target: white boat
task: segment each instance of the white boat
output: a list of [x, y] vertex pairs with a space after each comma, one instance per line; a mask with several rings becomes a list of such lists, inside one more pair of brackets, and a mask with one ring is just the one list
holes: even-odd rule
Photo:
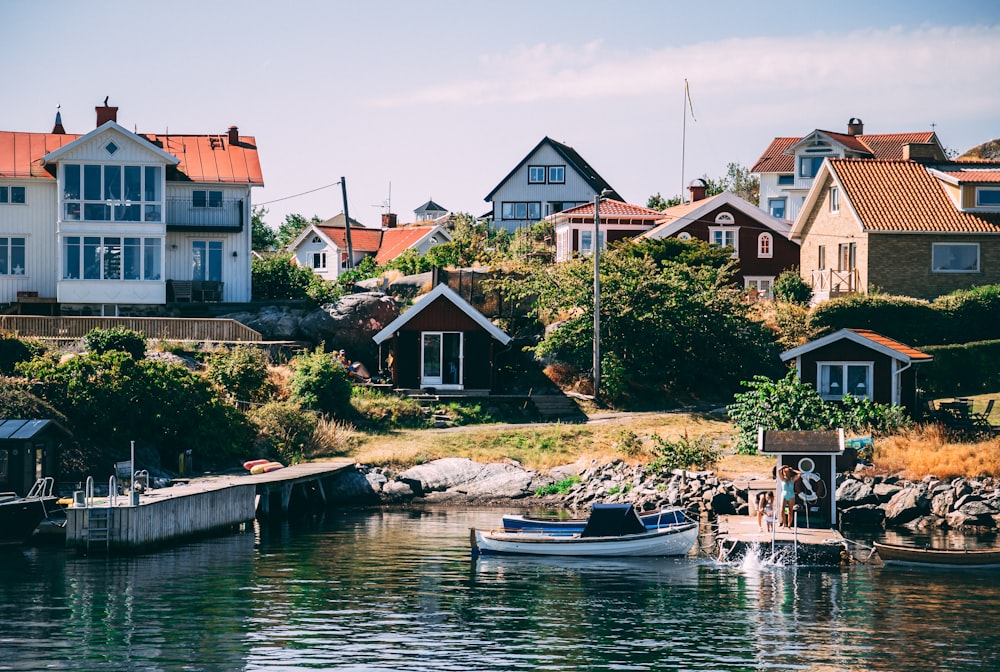
[[507, 531], [503, 530], [472, 530], [469, 536], [473, 554], [507, 554], [591, 557], [637, 557], [686, 555], [698, 539], [698, 522], [692, 522], [648, 530], [631, 505], [595, 504], [583, 532], [575, 532], [544, 530]]

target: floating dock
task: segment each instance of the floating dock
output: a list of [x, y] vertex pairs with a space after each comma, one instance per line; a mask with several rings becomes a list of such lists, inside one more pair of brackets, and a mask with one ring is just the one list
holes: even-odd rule
[[326, 498], [322, 480], [355, 465], [352, 461], [303, 463], [260, 475], [213, 476], [193, 479], [169, 487], [109, 497], [77, 497], [72, 506], [66, 509], [66, 547], [82, 551], [129, 552], [166, 544], [183, 539], [232, 529], [254, 520], [258, 512], [266, 516], [271, 511], [272, 499], [278, 499], [281, 510], [287, 512], [294, 488], [299, 487], [307, 499], [317, 499], [325, 504]]
[[836, 566], [851, 563], [851, 557], [846, 540], [838, 530], [829, 528], [778, 528], [773, 532], [759, 530], [755, 516], [724, 515], [719, 517], [716, 541], [718, 560], [725, 562], [734, 561], [746, 555], [748, 550], [759, 549], [766, 553], [773, 548], [773, 554], [789, 564]]

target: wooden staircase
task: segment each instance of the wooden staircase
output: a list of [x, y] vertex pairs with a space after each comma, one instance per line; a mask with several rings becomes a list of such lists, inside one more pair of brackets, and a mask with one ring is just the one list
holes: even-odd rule
[[559, 420], [581, 422], [585, 420], [586, 416], [573, 400], [560, 391], [542, 393], [540, 394], [531, 394], [529, 398], [542, 418], [546, 420]]

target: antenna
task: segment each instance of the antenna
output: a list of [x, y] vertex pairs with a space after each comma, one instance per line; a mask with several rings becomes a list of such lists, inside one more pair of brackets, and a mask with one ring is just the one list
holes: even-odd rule
[[392, 212], [391, 207], [391, 181], [389, 184], [389, 193], [388, 198], [379, 204], [372, 205], [371, 207], [383, 208], [385, 214], [389, 214]]

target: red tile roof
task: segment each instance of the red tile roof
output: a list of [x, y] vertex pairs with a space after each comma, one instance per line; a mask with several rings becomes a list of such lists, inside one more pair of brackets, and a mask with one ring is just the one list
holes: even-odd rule
[[[351, 247], [354, 252], [376, 253], [380, 248], [383, 230], [351, 226]], [[346, 233], [346, 228], [315, 225], [321, 231], [339, 247], [343, 250], [347, 250]]]
[[857, 214], [864, 229], [868, 231], [903, 232], [937, 232], [1000, 233], [1000, 213], [968, 212], [960, 210], [948, 195], [939, 180], [930, 174], [925, 166], [917, 162], [887, 161], [868, 159], [832, 159], [829, 163], [851, 206]]
[[[197, 182], [264, 185], [254, 136], [240, 136], [239, 143], [230, 146], [226, 135], [138, 135], [181, 160], [176, 170], [180, 175], [179, 179]], [[0, 131], [0, 177], [17, 178], [39, 177], [54, 179], [54, 175], [41, 166], [40, 160], [46, 155], [82, 137], [76, 134], [33, 133]], [[178, 179], [172, 167], [167, 179]]]
[[909, 346], [869, 330], [863, 329], [851, 328], [849, 330], [867, 339], [898, 352], [912, 360], [931, 360], [932, 356], [918, 350]]
[[1000, 182], [1000, 170], [982, 170], [971, 169], [959, 171], [947, 170], [940, 171], [945, 174], [954, 178], [961, 184], [991, 184]]
[[382, 237], [381, 244], [376, 255], [376, 261], [380, 266], [397, 257], [410, 247], [418, 242], [438, 226], [421, 226], [415, 227], [391, 228], [384, 231]]
[[667, 208], [660, 213], [660, 222], [667, 223], [680, 219], [686, 218], [687, 214], [707, 204], [722, 194], [716, 194], [700, 200], [690, 202]]
[[[658, 218], [662, 215], [660, 211], [611, 199], [603, 199], [600, 204], [600, 216], [605, 217], [625, 217]], [[563, 211], [559, 214], [574, 216], [594, 217], [594, 202], [588, 202]]]
[[[872, 158], [897, 161], [903, 160], [903, 149], [908, 144], [923, 144], [935, 142], [936, 137], [934, 132], [901, 133], [889, 134], [864, 134], [855, 136], [817, 129], [821, 133], [826, 135], [853, 151], [871, 154]], [[784, 153], [804, 138], [779, 137], [774, 139], [752, 168], [750, 173], [793, 173], [795, 168], [794, 155]]]

